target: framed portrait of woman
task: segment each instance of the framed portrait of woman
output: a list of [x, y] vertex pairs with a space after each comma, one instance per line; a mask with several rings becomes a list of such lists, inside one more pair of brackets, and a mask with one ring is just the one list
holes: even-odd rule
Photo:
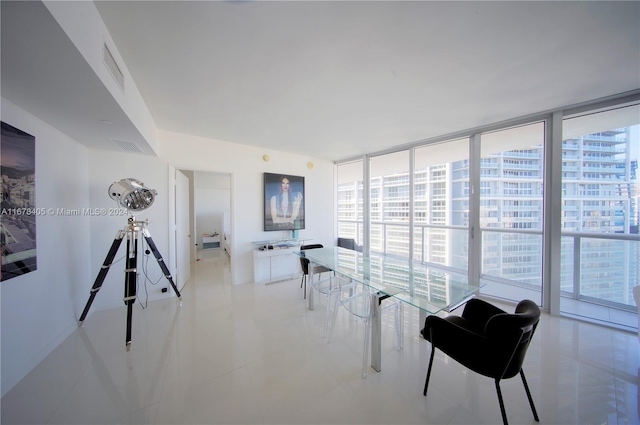
[[264, 173], [264, 231], [291, 230], [305, 229], [305, 184], [304, 177], [282, 174]]

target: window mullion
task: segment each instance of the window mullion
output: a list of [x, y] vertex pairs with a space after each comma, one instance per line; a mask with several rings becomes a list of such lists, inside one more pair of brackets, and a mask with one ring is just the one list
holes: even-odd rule
[[562, 116], [562, 112], [556, 112], [552, 114], [551, 119], [546, 121], [545, 142], [544, 150], [545, 154], [544, 204], [543, 227], [543, 260], [542, 307], [553, 315], [560, 315], [561, 246], [561, 219], [552, 220], [552, 217], [562, 217], [562, 211]]
[[370, 242], [371, 220], [371, 196], [370, 173], [370, 157], [366, 154], [363, 158], [363, 231], [363, 251], [365, 255], [370, 255]]
[[409, 162], [410, 160], [409, 169], [409, 262], [411, 263], [414, 259], [414, 191], [414, 187], [415, 183], [414, 179], [415, 175], [415, 148], [411, 148], [409, 151]]
[[481, 136], [479, 132], [469, 137], [469, 212], [468, 263], [468, 273], [469, 281], [478, 284], [480, 279], [482, 258], [481, 253], [482, 243], [480, 225], [480, 161], [481, 157], [480, 140]]

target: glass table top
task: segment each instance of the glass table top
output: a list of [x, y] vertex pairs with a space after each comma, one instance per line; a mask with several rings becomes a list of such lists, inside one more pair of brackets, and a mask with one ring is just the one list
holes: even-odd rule
[[294, 253], [307, 259], [312, 263], [323, 266], [334, 271], [344, 277], [366, 285], [376, 290], [381, 294], [391, 296], [431, 314], [444, 310], [450, 311], [467, 301], [471, 297], [480, 289], [479, 285], [469, 283], [467, 275], [453, 272], [415, 262], [409, 263], [408, 259], [375, 254], [366, 257], [363, 253], [339, 247], [327, 247], [322, 248], [300, 251]]

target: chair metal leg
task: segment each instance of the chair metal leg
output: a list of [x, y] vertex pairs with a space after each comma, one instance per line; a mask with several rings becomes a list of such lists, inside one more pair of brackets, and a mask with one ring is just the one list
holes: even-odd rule
[[495, 379], [495, 385], [499, 401], [502, 416], [503, 422], [504, 425], [508, 425], [508, 423], [502, 395], [501, 390], [499, 384], [499, 379]]
[[432, 348], [430, 358], [427, 374], [424, 388], [423, 395], [426, 396], [427, 394], [427, 390], [433, 363], [435, 351], [435, 347], [432, 343]]
[[520, 375], [522, 379], [528, 399], [534, 416], [534, 419], [538, 422], [539, 422], [539, 418], [532, 398], [528, 385], [526, 381], [524, 373], [522, 369], [520, 371]]

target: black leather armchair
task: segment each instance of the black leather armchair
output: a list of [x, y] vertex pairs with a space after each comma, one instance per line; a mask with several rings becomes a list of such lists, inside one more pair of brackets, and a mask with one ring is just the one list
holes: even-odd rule
[[540, 318], [540, 309], [533, 301], [523, 300], [516, 306], [515, 313], [510, 314], [480, 299], [472, 299], [466, 304], [461, 317], [457, 316], [449, 316], [444, 319], [436, 316], [430, 316], [426, 318], [422, 336], [432, 343], [432, 348], [424, 390], [426, 396], [436, 347], [466, 367], [480, 374], [494, 379], [504, 425], [508, 423], [499, 382], [503, 379], [509, 379], [520, 373], [535, 420], [539, 420], [522, 367], [526, 353]]

